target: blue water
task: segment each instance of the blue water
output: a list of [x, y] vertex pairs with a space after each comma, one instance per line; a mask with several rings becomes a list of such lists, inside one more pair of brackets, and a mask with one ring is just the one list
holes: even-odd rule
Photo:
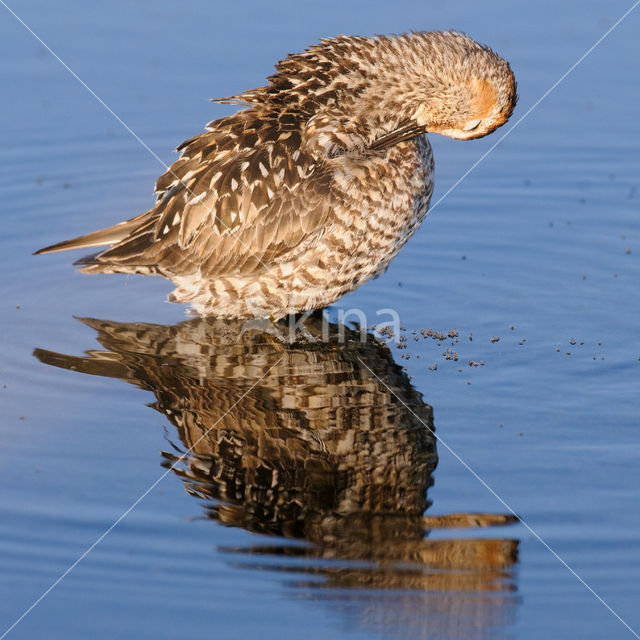
[[[120, 221], [150, 207], [160, 163], [2, 6], [0, 6], [2, 336], [0, 340], [0, 636], [167, 471], [166, 476], [5, 637], [628, 638], [635, 636], [567, 567], [568, 564], [636, 633], [640, 633], [640, 174], [637, 63], [640, 58], [640, 7], [623, 20], [455, 189], [434, 208], [383, 278], [366, 284], [330, 310], [361, 308], [371, 324], [381, 306], [397, 309], [405, 329], [407, 349], [390, 340], [390, 353], [371, 343], [365, 359], [418, 412], [431, 405], [438, 440], [436, 460], [420, 457], [434, 441], [421, 424], [385, 396], [385, 386], [349, 351], [286, 351], [287, 368], [277, 383], [259, 385], [258, 409], [237, 408], [271, 422], [268, 454], [252, 456], [263, 434], [255, 427], [239, 455], [203, 452], [168, 472], [167, 465], [188, 448], [184, 436], [165, 409], [194, 392], [181, 406], [201, 419], [194, 407], [207, 389], [212, 416], [237, 391], [235, 379], [208, 369], [197, 356], [210, 340], [193, 338], [182, 307], [162, 302], [172, 285], [157, 278], [82, 275], [74, 272], [71, 255], [31, 256], [41, 246]], [[8, 5], [166, 164], [174, 158], [171, 149], [232, 108], [206, 102], [213, 97], [260, 85], [280, 57], [337, 34], [397, 33], [411, 29], [461, 29], [509, 59], [517, 76], [520, 102], [508, 125], [486, 139], [465, 143], [431, 137], [436, 158], [436, 202], [631, 6], [631, 2], [508, 3], [107, 3], [16, 1]], [[304, 400], [341, 398], [304, 381], [311, 373], [345, 366], [348, 397], [355, 397], [361, 421], [371, 415], [382, 421], [346, 481], [344, 464], [366, 434], [346, 428], [332, 441], [331, 423], [319, 420], [316, 439], [295, 430], [289, 409]], [[235, 501], [214, 493], [214, 484], [190, 482], [178, 473], [218, 461], [226, 468], [254, 461], [281, 474], [271, 485], [256, 471], [256, 490]], [[461, 513], [518, 514], [523, 522], [486, 528], [434, 528], [419, 519]], [[234, 355], [245, 388], [256, 380], [254, 368], [281, 352], [249, 342]], [[283, 510], [299, 508], [306, 514], [308, 529], [287, 529], [293, 520], [282, 517], [277, 528], [268, 501], [272, 487], [281, 488]], [[126, 323], [111, 341], [76, 317]], [[460, 340], [439, 344], [420, 329], [458, 330]], [[142, 336], [185, 336], [173, 352]], [[85, 360], [52, 360], [35, 348]], [[404, 440], [410, 424], [423, 440]], [[342, 496], [338, 516], [329, 498]], [[391, 401], [391, 419], [379, 407]]]

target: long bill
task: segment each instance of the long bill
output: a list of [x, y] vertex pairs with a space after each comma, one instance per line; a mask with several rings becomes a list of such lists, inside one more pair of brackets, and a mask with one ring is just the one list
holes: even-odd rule
[[384, 149], [399, 143], [413, 138], [426, 132], [425, 127], [419, 125], [412, 121], [406, 121], [401, 126], [375, 140], [369, 147], [370, 150], [377, 150]]

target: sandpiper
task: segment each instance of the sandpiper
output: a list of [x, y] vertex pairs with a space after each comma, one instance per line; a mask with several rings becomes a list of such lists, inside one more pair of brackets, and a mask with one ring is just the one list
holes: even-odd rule
[[426, 215], [433, 188], [434, 162], [426, 133], [438, 133], [461, 140], [485, 136], [508, 120], [517, 100], [515, 78], [507, 61], [462, 33], [447, 31], [371, 37], [343, 36], [325, 40], [278, 63], [266, 86], [216, 100], [246, 107], [235, 114], [209, 123], [204, 132], [179, 145], [180, 158], [156, 181], [157, 202], [149, 211], [119, 224], [41, 249], [37, 253], [112, 245], [77, 262], [86, 273], [130, 273], [165, 276], [177, 286], [168, 299], [189, 304], [195, 313], [225, 317], [269, 316], [276, 319], [290, 313], [322, 308], [384, 271]]

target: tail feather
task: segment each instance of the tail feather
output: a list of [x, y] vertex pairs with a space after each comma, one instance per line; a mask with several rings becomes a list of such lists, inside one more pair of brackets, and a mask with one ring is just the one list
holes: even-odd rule
[[79, 237], [54, 244], [35, 251], [34, 255], [44, 254], [82, 248], [88, 248], [109, 245], [119, 242], [125, 238], [142, 223], [148, 211], [134, 218], [117, 224]]
[[86, 255], [72, 263], [75, 267], [77, 265], [82, 266], [93, 265], [98, 264], [97, 256], [100, 255], [101, 251]]

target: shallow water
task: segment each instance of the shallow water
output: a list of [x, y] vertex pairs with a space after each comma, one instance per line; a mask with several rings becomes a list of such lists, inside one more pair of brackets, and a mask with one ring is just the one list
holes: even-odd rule
[[[640, 176], [637, 125], [640, 8], [631, 14], [435, 208], [386, 273], [340, 301], [330, 312], [361, 308], [372, 325], [381, 306], [397, 310], [405, 329], [387, 345], [370, 334], [365, 344], [282, 343], [253, 332], [236, 339], [233, 328], [185, 318], [184, 308], [162, 302], [172, 286], [160, 279], [76, 274], [72, 255], [30, 256], [40, 246], [121, 220], [148, 208], [159, 163], [4, 8], [0, 7], [3, 144], [0, 148], [2, 290], [0, 502], [0, 637], [121, 515], [125, 517], [8, 633], [7, 638], [220, 637], [456, 638], [625, 637], [634, 636], [538, 538], [542, 539], [637, 633], [640, 629], [638, 577], [640, 569], [639, 374]], [[206, 98], [260, 85], [276, 60], [327, 35], [446, 28], [462, 29], [511, 60], [521, 98], [510, 124], [487, 139], [466, 143], [435, 138], [437, 200], [631, 7], [631, 2], [514, 5], [508, 2], [375, 5], [360, 3], [214, 5], [206, 2], [96, 5], [23, 2], [9, 6], [167, 163], [173, 147], [231, 108], [206, 103]], [[421, 329], [446, 333], [456, 327], [459, 336], [439, 342]], [[208, 429], [212, 429], [183, 460], [179, 457]], [[508, 522], [511, 508], [524, 522]]]

